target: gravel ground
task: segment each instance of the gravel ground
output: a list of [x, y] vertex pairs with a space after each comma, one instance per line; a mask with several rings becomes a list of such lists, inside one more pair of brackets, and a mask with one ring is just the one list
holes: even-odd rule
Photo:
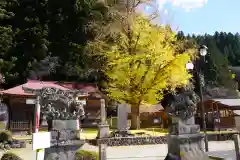
[[[165, 157], [167, 153], [167, 145], [165, 144], [160, 144], [156, 145], [135, 146], [110, 147], [107, 147], [107, 160], [159, 160], [164, 160]], [[233, 141], [223, 141], [221, 142], [209, 142], [209, 150], [211, 155], [215, 155], [219, 156], [224, 157], [228, 160], [234, 160], [235, 158], [235, 154], [233, 150], [234, 149], [234, 145]], [[31, 144], [27, 144], [27, 148], [23, 149], [16, 149], [10, 150], [14, 153], [18, 155], [25, 160], [32, 160], [36, 159], [36, 154], [33, 150], [32, 152]], [[93, 146], [86, 144], [81, 148], [94, 151], [98, 151], [98, 147]]]

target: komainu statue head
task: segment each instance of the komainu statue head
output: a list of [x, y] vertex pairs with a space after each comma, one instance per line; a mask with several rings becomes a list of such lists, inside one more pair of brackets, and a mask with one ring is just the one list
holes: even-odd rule
[[164, 96], [164, 98], [161, 103], [162, 105], [170, 116], [176, 116], [184, 120], [189, 118], [193, 116], [196, 111], [197, 104], [199, 101], [200, 100], [198, 95], [194, 92], [194, 88], [192, 84], [192, 83], [182, 88], [178, 88], [175, 92], [169, 93]]
[[85, 96], [85, 94], [78, 92], [80, 91], [74, 90], [62, 90], [54, 88], [44, 88], [42, 93], [41, 100], [41, 112], [47, 116], [47, 119], [79, 119], [81, 120], [85, 118], [84, 103], [83, 105], [82, 101], [78, 100], [78, 97]]

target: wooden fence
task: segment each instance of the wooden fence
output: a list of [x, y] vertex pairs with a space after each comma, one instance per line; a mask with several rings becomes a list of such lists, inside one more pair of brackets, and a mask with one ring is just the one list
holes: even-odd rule
[[32, 126], [29, 122], [30, 121], [11, 121], [10, 124], [10, 130], [13, 131], [29, 131]]

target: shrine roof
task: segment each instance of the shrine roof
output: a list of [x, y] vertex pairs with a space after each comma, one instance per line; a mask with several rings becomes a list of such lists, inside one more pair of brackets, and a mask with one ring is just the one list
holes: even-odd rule
[[0, 94], [7, 95], [13, 95], [26, 96], [35, 95], [33, 94], [25, 93], [22, 87], [26, 87], [34, 89], [40, 89], [44, 87], [53, 87], [64, 90], [68, 90], [68, 88], [62, 86], [53, 81], [42, 81], [32, 80], [28, 80], [27, 83], [20, 85], [17, 86], [9, 89], [0, 91]]
[[228, 106], [240, 106], [240, 99], [211, 99], [214, 101], [222, 104]]
[[209, 103], [215, 103], [217, 104], [219, 108], [227, 108], [233, 110], [239, 110], [240, 108], [240, 99], [211, 99], [204, 102]]
[[56, 83], [66, 88], [70, 89], [74, 89], [82, 91], [86, 93], [94, 93], [99, 92], [98, 87], [96, 85], [89, 83], [84, 83], [68, 82], [58, 82]]

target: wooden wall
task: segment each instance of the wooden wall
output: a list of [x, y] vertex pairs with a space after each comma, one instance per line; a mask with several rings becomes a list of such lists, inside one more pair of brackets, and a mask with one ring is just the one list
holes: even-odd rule
[[[34, 99], [34, 96], [28, 96], [24, 97], [16, 96], [10, 96], [9, 98], [8, 96], [9, 104], [8, 102], [9, 110], [9, 129], [12, 130], [21, 130], [21, 129], [30, 131], [30, 129], [32, 133], [32, 129], [34, 125], [34, 115], [35, 105], [32, 105], [26, 104], [26, 99]], [[88, 118], [95, 121], [96, 120], [100, 120], [100, 111], [101, 103], [100, 101], [101, 97], [96, 97], [96, 95], [90, 95], [87, 99], [85, 110], [86, 113]], [[19, 129], [18, 127], [19, 125]]]
[[[149, 113], [141, 113], [140, 116], [141, 124], [140, 124], [141, 126], [139, 127], [144, 128], [159, 127], [164, 128], [168, 128], [168, 118], [167, 114], [163, 111], [159, 111], [161, 112]], [[154, 123], [154, 119], [159, 119], [159, 123]], [[129, 119], [131, 119], [131, 113], [129, 113], [128, 118]]]
[[32, 104], [26, 104], [26, 99], [31, 98], [35, 98], [33, 97], [26, 97], [13, 96], [9, 97], [9, 129], [12, 131], [28, 131], [30, 134], [33, 130], [34, 112], [34, 105]]
[[85, 112], [87, 116], [87, 118], [92, 119], [100, 119], [100, 109], [101, 105], [100, 103], [100, 99], [88, 99], [87, 102], [85, 109]]
[[216, 123], [216, 125], [215, 123], [216, 127], [225, 128], [235, 128], [235, 121], [233, 116], [229, 116], [231, 117], [221, 117], [220, 119], [220, 123]]

